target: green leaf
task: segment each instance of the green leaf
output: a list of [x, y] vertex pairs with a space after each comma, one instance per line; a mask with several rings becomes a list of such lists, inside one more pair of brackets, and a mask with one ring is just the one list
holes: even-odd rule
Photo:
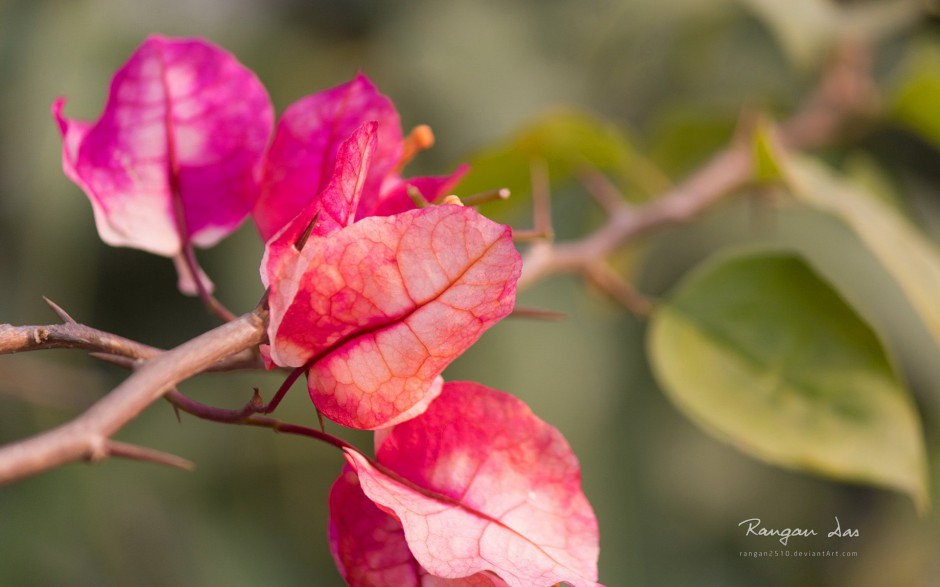
[[783, 172], [780, 161], [773, 143], [772, 128], [770, 121], [762, 118], [757, 125], [753, 137], [754, 161], [754, 179], [759, 182], [766, 183], [775, 182], [783, 178]]
[[791, 62], [800, 67], [806, 68], [816, 64], [830, 47], [836, 34], [837, 8], [833, 3], [827, 0], [804, 0], [795, 7], [792, 0], [740, 0], [744, 5], [754, 11], [755, 15], [762, 20], [771, 31]]
[[893, 277], [924, 322], [935, 341], [940, 346], [940, 305], [936, 302], [940, 294], [940, 253], [926, 237], [894, 208], [882, 200], [809, 158], [790, 155], [785, 162], [788, 181], [792, 192], [800, 201], [837, 217], [850, 227]]
[[653, 126], [649, 152], [651, 159], [670, 176], [677, 177], [685, 176], [708, 160], [720, 149], [726, 146], [733, 138], [738, 119], [738, 111], [725, 111], [717, 108], [707, 107], [692, 103], [685, 103], [680, 105], [665, 108], [659, 113]]
[[940, 45], [933, 43], [921, 43], [914, 45], [905, 59], [902, 69], [901, 81], [890, 99], [890, 113], [892, 117], [933, 144], [936, 148], [940, 148], [940, 108], [937, 107], [940, 102]]
[[532, 163], [544, 163], [547, 167], [551, 184], [556, 187], [570, 181], [583, 168], [593, 168], [608, 174], [615, 184], [626, 191], [632, 186], [639, 186], [642, 191], [659, 191], [668, 183], [661, 175], [636, 153], [627, 137], [609, 123], [577, 111], [553, 111], [542, 116], [508, 139], [488, 148], [470, 159], [471, 171], [460, 184], [460, 190], [464, 195], [505, 187], [513, 193], [510, 202], [524, 201], [531, 190]]
[[791, 0], [738, 0], [766, 24], [791, 62], [797, 67], [808, 68], [818, 64], [828, 53], [838, 41], [848, 38], [862, 39], [874, 45], [880, 40], [891, 36], [917, 22], [923, 11], [920, 0], [895, 0], [888, 2], [838, 3], [831, 0], [802, 0], [798, 3]]
[[839, 294], [794, 253], [765, 251], [726, 256], [708, 263], [686, 279], [677, 290], [653, 315], [649, 335], [649, 352], [656, 377], [669, 398], [685, 414], [704, 429], [746, 453], [771, 463], [840, 479], [888, 487], [910, 494], [920, 510], [927, 505], [926, 466], [921, 428], [915, 408], [876, 335]]
[[863, 152], [854, 152], [848, 154], [842, 163], [841, 168], [848, 179], [858, 189], [878, 200], [894, 211], [900, 216], [908, 220], [912, 219], [912, 212], [898, 191], [896, 184], [883, 167], [871, 156]]

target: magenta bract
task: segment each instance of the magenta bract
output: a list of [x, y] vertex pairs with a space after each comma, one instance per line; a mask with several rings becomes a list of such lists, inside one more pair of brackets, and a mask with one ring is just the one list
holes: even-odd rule
[[99, 120], [93, 123], [71, 120], [62, 115], [63, 99], [56, 100], [52, 109], [63, 134], [63, 166], [65, 173], [85, 191], [92, 204], [100, 237], [109, 244], [139, 248], [165, 256], [177, 256], [185, 242], [209, 247], [234, 230], [252, 208], [257, 196], [261, 161], [273, 127], [273, 110], [266, 92], [255, 76], [225, 51], [203, 40], [150, 36], [112, 79], [107, 103]]
[[443, 176], [418, 177], [405, 179], [397, 176], [390, 176], [383, 185], [383, 190], [378, 199], [371, 208], [366, 209], [361, 205], [359, 209], [359, 215], [363, 217], [372, 215], [385, 216], [395, 214], [415, 208], [415, 204], [408, 192], [408, 188], [414, 188], [427, 202], [432, 202], [451, 193], [465, 174], [469, 171], [469, 166], [465, 164], [460, 166], [453, 174]]
[[408, 549], [401, 526], [394, 518], [379, 509], [362, 493], [355, 473], [347, 465], [331, 489], [329, 499], [330, 518], [329, 529], [330, 546], [341, 576], [353, 587], [360, 585], [397, 585], [408, 587], [418, 585], [416, 564]]
[[368, 173], [364, 179], [359, 202], [351, 217], [356, 219], [377, 215], [385, 216], [416, 208], [407, 191], [411, 185], [429, 202], [450, 192], [467, 170], [466, 165], [447, 176], [404, 179], [399, 175], [403, 154], [403, 139], [399, 115], [392, 102], [378, 90], [365, 75], [359, 74], [351, 82], [306, 97], [289, 106], [278, 123], [273, 143], [266, 157], [261, 194], [252, 215], [263, 239], [268, 240], [310, 204], [329, 184], [343, 144], [362, 124], [375, 123], [377, 137], [375, 150]]
[[[598, 531], [596, 518], [580, 487], [580, 468], [568, 444], [557, 430], [537, 418], [521, 401], [509, 395], [472, 382], [449, 382], [422, 416], [393, 427], [377, 451], [378, 467], [356, 451], [345, 451], [351, 470], [346, 470], [334, 486], [331, 502], [331, 541], [338, 564], [347, 578], [372, 574], [379, 559], [405, 574], [407, 561], [400, 544], [399, 526], [415, 565], [436, 577], [453, 580], [467, 578], [489, 579], [491, 572], [513, 587], [550, 586], [563, 581], [576, 587], [597, 586]], [[357, 486], [378, 508], [366, 508], [356, 491]], [[350, 581], [352, 585], [391, 585], [396, 583]]]
[[522, 262], [507, 227], [490, 221], [471, 208], [445, 204], [388, 217], [370, 217], [323, 237], [311, 237], [300, 251], [286, 247], [268, 251], [264, 268], [269, 289], [269, 324], [270, 356], [275, 365], [308, 368], [308, 385], [313, 402], [325, 416], [344, 425], [368, 430], [396, 424], [405, 415], [416, 416], [415, 407], [428, 402], [439, 387], [432, 384], [445, 367], [480, 337], [485, 330], [511, 312]]
[[284, 255], [291, 257], [296, 256], [298, 248], [303, 248], [302, 240], [305, 234], [314, 237], [325, 236], [352, 224], [359, 201], [376, 147], [377, 123], [369, 122], [356, 129], [351, 136], [340, 145], [331, 179], [325, 188], [315, 196], [273, 237], [266, 244], [261, 276], [262, 281], [267, 287], [271, 278], [277, 280], [284, 268], [279, 258]]
[[398, 113], [391, 101], [379, 92], [366, 76], [359, 74], [351, 82], [301, 99], [287, 108], [278, 123], [273, 142], [266, 158], [262, 194], [257, 203], [253, 216], [262, 238], [267, 240], [281, 229], [315, 197], [327, 187], [335, 168], [340, 145], [357, 129], [367, 122], [377, 122], [377, 148], [363, 186], [363, 192], [377, 195], [384, 179], [398, 163], [402, 149], [402, 136]]

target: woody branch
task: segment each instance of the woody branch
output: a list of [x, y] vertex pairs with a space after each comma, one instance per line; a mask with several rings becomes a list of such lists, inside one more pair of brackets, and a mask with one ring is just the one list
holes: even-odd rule
[[[79, 324], [53, 305], [64, 324], [44, 326], [0, 325], [0, 354], [51, 348], [78, 348], [100, 353], [121, 364], [139, 367], [124, 382], [75, 419], [59, 427], [0, 448], [0, 484], [19, 479], [77, 460], [98, 460], [112, 455], [186, 467], [186, 461], [162, 453], [113, 441], [110, 437], [151, 404], [172, 390], [176, 384], [204, 371], [257, 366], [257, 356], [250, 350], [265, 340], [265, 311], [261, 307], [166, 352]], [[657, 229], [690, 220], [741, 190], [753, 179], [750, 147], [739, 140], [720, 152], [696, 172], [649, 204], [637, 207], [626, 204], [597, 174], [586, 174], [585, 183], [609, 216], [603, 227], [581, 239], [559, 243], [536, 241], [526, 253], [519, 288], [524, 288], [556, 273], [574, 272], [585, 275], [623, 303], [642, 313], [643, 301], [607, 267], [605, 260], [610, 254]], [[778, 127], [778, 138], [785, 149], [808, 150], [831, 144], [846, 136], [854, 121], [871, 115], [878, 102], [869, 73], [868, 53], [863, 46], [845, 45], [835, 56], [820, 85], [796, 114]], [[536, 232], [547, 237], [552, 233], [544, 207], [537, 215]], [[253, 424], [279, 429], [274, 423], [260, 420]], [[177, 405], [184, 401], [174, 394]]]
[[[738, 193], [753, 180], [752, 149], [745, 132], [686, 179], [647, 204], [632, 207], [595, 171], [586, 172], [582, 180], [609, 217], [598, 230], [580, 239], [556, 244], [546, 240], [534, 243], [524, 255], [523, 272], [518, 285], [521, 290], [555, 273], [582, 273], [621, 302], [629, 292], [616, 291], [630, 285], [612, 282], [605, 260], [614, 252], [655, 230], [689, 221]], [[793, 150], [812, 150], [843, 140], [853, 129], [853, 123], [871, 117], [877, 109], [878, 97], [870, 72], [869, 52], [863, 44], [844, 43], [836, 52], [819, 85], [797, 112], [777, 127], [777, 138], [783, 148]]]
[[29, 476], [72, 461], [83, 459], [96, 461], [111, 455], [144, 458], [144, 450], [132, 450], [128, 445], [113, 443], [111, 436], [178, 383], [201, 372], [218, 361], [263, 342], [266, 338], [264, 310], [256, 310], [201, 335], [173, 349], [160, 354], [147, 361], [121, 384], [75, 419], [61, 426], [19, 442], [0, 448], [0, 484]]

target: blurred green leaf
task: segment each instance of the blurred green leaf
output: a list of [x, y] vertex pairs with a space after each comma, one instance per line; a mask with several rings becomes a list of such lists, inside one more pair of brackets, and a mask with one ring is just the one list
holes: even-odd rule
[[854, 152], [848, 154], [841, 167], [850, 182], [856, 185], [859, 189], [872, 196], [907, 219], [911, 219], [911, 211], [907, 204], [898, 192], [893, 180], [879, 164], [876, 159], [863, 152]]
[[800, 67], [810, 67], [817, 62], [829, 48], [834, 36], [838, 14], [837, 6], [828, 0], [804, 0], [799, 3], [799, 9], [794, 9], [793, 0], [741, 0], [743, 4], [752, 10], [759, 19], [763, 21], [773, 34], [791, 62]]
[[839, 176], [821, 164], [808, 158], [791, 155], [786, 162], [786, 172], [792, 192], [800, 201], [837, 217], [848, 225], [894, 278], [924, 322], [936, 342], [940, 345], [940, 305], [936, 302], [940, 291], [940, 251], [913, 225], [889, 205], [852, 182]]
[[505, 187], [513, 193], [510, 202], [525, 202], [531, 191], [531, 171], [533, 162], [545, 162], [551, 184], [556, 187], [570, 181], [584, 168], [594, 168], [607, 174], [617, 187], [627, 191], [631, 186], [650, 193], [658, 192], [668, 182], [636, 153], [629, 138], [610, 123], [581, 112], [565, 110], [550, 112], [533, 121], [515, 135], [488, 148], [471, 158], [471, 171], [459, 186], [462, 194], [470, 194]]
[[834, 44], [847, 38], [862, 39], [870, 43], [879, 41], [916, 22], [923, 10], [922, 3], [917, 0], [898, 0], [852, 3], [838, 3], [833, 0], [802, 0], [796, 3], [791, 0], [739, 0], [762, 20], [771, 31], [792, 63], [801, 68], [811, 68], [824, 59]]
[[763, 182], [774, 182], [783, 178], [782, 168], [773, 145], [772, 128], [770, 121], [762, 118], [758, 123], [753, 136], [754, 162], [755, 168], [754, 173], [756, 181]]
[[673, 108], [658, 118], [651, 134], [650, 158], [670, 176], [676, 177], [684, 175], [712, 156], [732, 139], [737, 119], [735, 112], [700, 107], [689, 103]]
[[795, 254], [786, 252], [751, 252], [713, 260], [689, 276], [653, 316], [649, 337], [649, 350], [655, 373], [666, 394], [688, 417], [715, 436], [756, 457], [775, 464], [837, 478], [893, 488], [910, 494], [920, 510], [927, 504], [926, 467], [922, 435], [914, 405], [899, 380], [876, 334], [832, 287]]
[[940, 46], [936, 43], [920, 43], [912, 45], [901, 68], [902, 73], [900, 81], [890, 100], [890, 115], [896, 120], [933, 144], [936, 148], [940, 148], [940, 79]]

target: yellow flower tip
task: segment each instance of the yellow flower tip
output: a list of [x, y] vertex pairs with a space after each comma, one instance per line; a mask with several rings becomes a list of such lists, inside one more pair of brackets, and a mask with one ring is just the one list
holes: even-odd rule
[[448, 195], [442, 200], [441, 205], [451, 205], [464, 206], [464, 204], [458, 196], [454, 195]]

